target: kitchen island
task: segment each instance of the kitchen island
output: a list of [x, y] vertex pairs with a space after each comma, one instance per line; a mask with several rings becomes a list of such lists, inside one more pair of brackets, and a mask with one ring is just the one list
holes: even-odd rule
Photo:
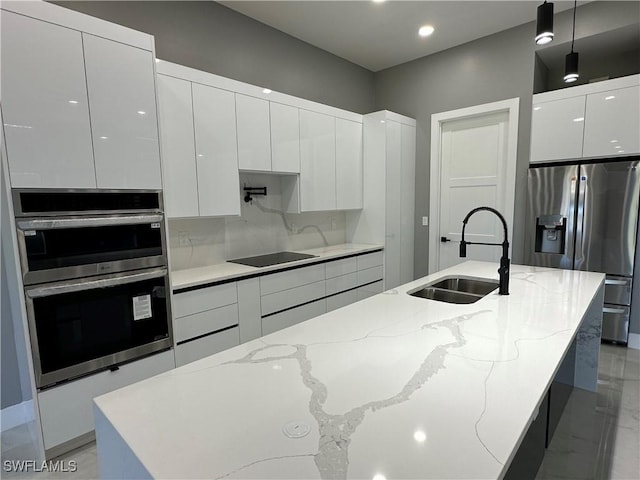
[[397, 478], [503, 478], [529, 429], [541, 411], [553, 379], [561, 376], [580, 389], [595, 390], [604, 281], [604, 274], [512, 265], [510, 296], [499, 296], [496, 290], [471, 305], [450, 304], [410, 296], [406, 293], [446, 275], [498, 279], [495, 263], [467, 262], [359, 302], [95, 399], [95, 417], [100, 473], [105, 478], [365, 478], [379, 480]]

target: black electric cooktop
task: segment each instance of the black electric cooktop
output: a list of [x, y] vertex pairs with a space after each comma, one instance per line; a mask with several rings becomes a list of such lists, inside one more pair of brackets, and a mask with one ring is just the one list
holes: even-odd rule
[[269, 254], [250, 257], [228, 260], [228, 262], [246, 265], [256, 267], [263, 267], [316, 257], [315, 255], [290, 252], [285, 251], [283, 252], [278, 252]]

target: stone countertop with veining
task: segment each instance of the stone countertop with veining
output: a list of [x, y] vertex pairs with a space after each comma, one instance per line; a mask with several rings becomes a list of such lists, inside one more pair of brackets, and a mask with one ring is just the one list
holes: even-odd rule
[[306, 259], [263, 267], [255, 267], [228, 262], [212, 265], [171, 271], [171, 278], [172, 289], [176, 290], [223, 281], [235, 279], [239, 280], [245, 277], [264, 274], [287, 268], [304, 266], [352, 255], [360, 254], [383, 249], [381, 245], [347, 243], [305, 250], [295, 250], [295, 252], [313, 255], [315, 257]]
[[[104, 416], [126, 447], [153, 478], [325, 478], [392, 479], [403, 478], [500, 478], [505, 472], [585, 314], [604, 280], [603, 274], [512, 265], [509, 296], [498, 296], [497, 290], [472, 305], [456, 305], [411, 297], [406, 292], [447, 274], [497, 279], [496, 263], [468, 262], [451, 268], [95, 399], [97, 413]], [[310, 432], [301, 438], [289, 438], [282, 433], [288, 422], [297, 422], [300, 432], [308, 425]], [[102, 446], [98, 436], [98, 455]]]

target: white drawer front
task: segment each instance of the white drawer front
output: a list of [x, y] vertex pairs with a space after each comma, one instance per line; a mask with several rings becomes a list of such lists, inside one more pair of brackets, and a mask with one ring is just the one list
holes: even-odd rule
[[383, 280], [378, 282], [374, 283], [361, 287], [357, 289], [358, 301], [375, 295], [383, 292]]
[[353, 272], [346, 275], [338, 276], [340, 277], [331, 278], [326, 281], [326, 295], [333, 295], [333, 294], [354, 288], [358, 285], [358, 276], [357, 272]]
[[358, 270], [361, 270], [383, 265], [383, 252], [383, 251], [366, 254], [356, 257]]
[[299, 268], [260, 277], [260, 283], [261, 295], [266, 295], [285, 290], [291, 289], [295, 287], [320, 281], [325, 279], [325, 264]]
[[325, 296], [325, 280], [321, 281], [274, 293], [261, 296], [261, 311], [263, 316], [316, 299], [320, 298]]
[[359, 270], [357, 273], [357, 281], [358, 285], [361, 285], [376, 281], [383, 279], [383, 269], [382, 265], [377, 267], [370, 268], [363, 270]]
[[175, 294], [173, 303], [174, 307], [174, 317], [180, 317], [190, 315], [237, 302], [237, 291], [235, 282], [204, 288], [182, 293]]
[[238, 304], [232, 304], [226, 306], [183, 317], [179, 317], [174, 320], [174, 334], [176, 342], [181, 342], [189, 339], [231, 326], [238, 325]]
[[262, 319], [262, 328], [263, 336], [291, 326], [320, 315], [326, 313], [326, 302], [324, 299], [314, 302], [280, 313]]
[[38, 398], [45, 448], [49, 449], [94, 430], [92, 399], [98, 396], [134, 383], [174, 368], [174, 352], [170, 350], [123, 365], [116, 371], [105, 371], [92, 375], [40, 392]]
[[356, 302], [359, 299], [357, 290], [351, 290], [326, 298], [327, 306], [327, 311], [329, 312]]
[[177, 346], [175, 350], [176, 366], [179, 367], [186, 364], [206, 357], [233, 347], [239, 345], [239, 328], [235, 327], [228, 330], [204, 337]]
[[349, 273], [356, 272], [357, 268], [357, 261], [355, 257], [345, 259], [333, 261], [326, 263], [326, 277], [327, 279], [340, 276], [345, 275]]

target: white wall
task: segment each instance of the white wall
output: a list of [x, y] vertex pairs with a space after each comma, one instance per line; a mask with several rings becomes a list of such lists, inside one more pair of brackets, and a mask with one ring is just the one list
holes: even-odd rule
[[[286, 221], [294, 231], [288, 231], [285, 227], [282, 217], [276, 213], [261, 211], [255, 202], [251, 204], [242, 202], [240, 217], [177, 219], [169, 219], [169, 241], [171, 252], [171, 269], [176, 270], [220, 263], [230, 259], [257, 255], [285, 250], [302, 250], [324, 246], [324, 240], [316, 228], [308, 228], [300, 231], [305, 225], [316, 225], [323, 233], [329, 245], [346, 243], [346, 227], [345, 212], [338, 211], [295, 214], [285, 214]], [[267, 186], [268, 195], [257, 200], [265, 208], [281, 210], [281, 194], [280, 177], [276, 175], [241, 173], [240, 184], [255, 187]]]

